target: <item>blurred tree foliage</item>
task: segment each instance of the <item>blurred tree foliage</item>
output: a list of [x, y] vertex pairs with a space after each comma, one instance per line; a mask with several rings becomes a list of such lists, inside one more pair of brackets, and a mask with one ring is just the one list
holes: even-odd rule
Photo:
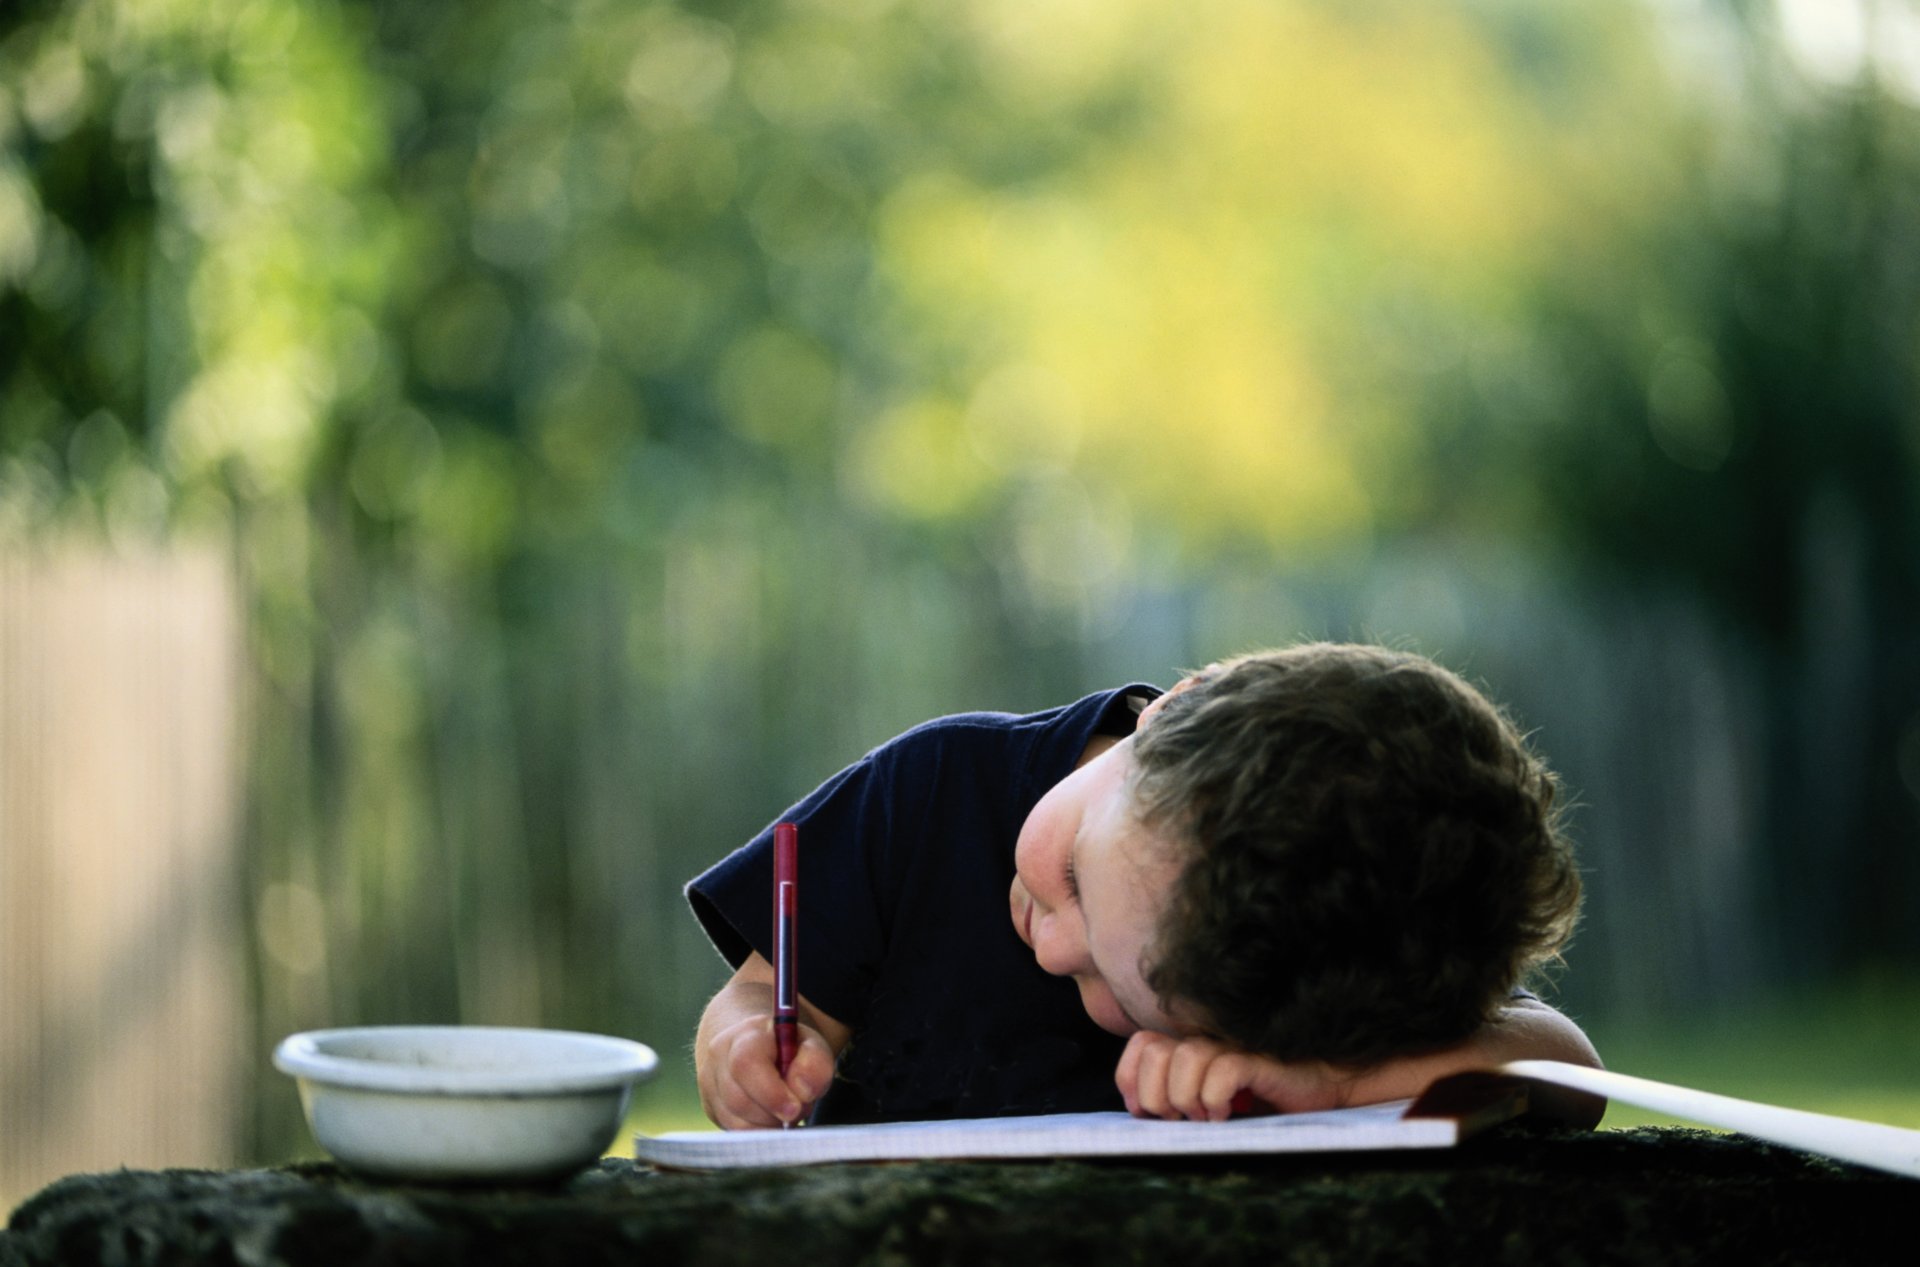
[[[82, 527], [113, 540], [221, 533], [249, 582], [258, 675], [248, 861], [262, 1035], [325, 1021], [455, 1018], [566, 1023], [670, 1036], [712, 982], [713, 960], [669, 903], [685, 876], [861, 747], [925, 715], [964, 706], [1035, 707], [1089, 686], [1082, 651], [1145, 578], [1263, 577], [1281, 560], [1350, 559], [1392, 540], [1499, 541], [1575, 566], [1694, 590], [1766, 656], [1776, 914], [1819, 934], [1830, 958], [1801, 972], [1920, 952], [1910, 909], [1920, 767], [1920, 526], [1915, 513], [1920, 24], [1912, 4], [1835, 0], [1829, 11], [1875, 24], [1854, 50], [1801, 4], [1350, 0], [758, 0], [477, 0], [459, 5], [307, 0], [16, 3], [0, 19], [0, 540]], [[271, 1147], [288, 1108], [266, 1096], [261, 1138]]]

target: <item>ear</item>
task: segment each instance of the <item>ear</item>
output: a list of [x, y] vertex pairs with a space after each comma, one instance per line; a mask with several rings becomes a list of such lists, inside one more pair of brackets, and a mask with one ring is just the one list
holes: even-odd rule
[[1185, 677], [1174, 686], [1147, 704], [1136, 720], [1136, 733], [1147, 725], [1169, 701], [1184, 691], [1204, 680], [1208, 675], [1206, 670], [1201, 670]]

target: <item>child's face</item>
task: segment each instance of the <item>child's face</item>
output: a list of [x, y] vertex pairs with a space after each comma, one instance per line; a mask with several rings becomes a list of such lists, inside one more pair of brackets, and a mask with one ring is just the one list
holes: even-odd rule
[[1073, 977], [1088, 1015], [1104, 1029], [1122, 1037], [1143, 1029], [1172, 1034], [1195, 1032], [1165, 1012], [1141, 975], [1141, 965], [1178, 868], [1172, 851], [1136, 819], [1128, 784], [1133, 762], [1131, 736], [1105, 749], [1050, 790], [1028, 815], [1018, 839], [1010, 903], [1013, 926], [1046, 972]]

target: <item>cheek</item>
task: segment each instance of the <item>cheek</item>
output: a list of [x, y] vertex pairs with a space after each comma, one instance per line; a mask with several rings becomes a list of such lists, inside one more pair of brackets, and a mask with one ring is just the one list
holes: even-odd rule
[[[1023, 885], [1028, 893], [1052, 905], [1060, 900], [1053, 883], [1056, 873], [1063, 874], [1059, 845], [1062, 825], [1058, 807], [1043, 800], [1029, 815], [1017, 840], [1015, 854], [1016, 884]], [[1063, 839], [1072, 840], [1070, 833]]]

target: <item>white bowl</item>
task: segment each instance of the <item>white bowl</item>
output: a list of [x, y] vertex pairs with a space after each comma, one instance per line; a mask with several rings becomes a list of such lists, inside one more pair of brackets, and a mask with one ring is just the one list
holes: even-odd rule
[[501, 1181], [555, 1177], [580, 1168], [601, 1157], [619, 1130], [634, 1085], [654, 1072], [658, 1058], [647, 1046], [623, 1039], [563, 1031], [466, 1026], [343, 1028], [298, 1034], [283, 1040], [273, 1056], [275, 1067], [295, 1078], [313, 1135], [328, 1153], [351, 1168], [381, 1177], [434, 1180]]

